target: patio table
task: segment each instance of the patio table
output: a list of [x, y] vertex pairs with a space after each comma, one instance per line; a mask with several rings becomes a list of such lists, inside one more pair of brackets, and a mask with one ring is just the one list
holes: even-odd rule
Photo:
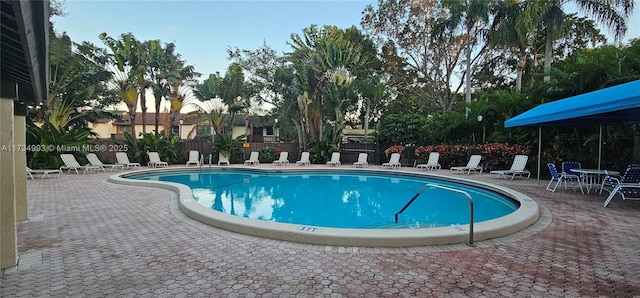
[[606, 179], [600, 179], [604, 174], [605, 178], [608, 176], [618, 176], [621, 174], [617, 171], [608, 170], [592, 169], [572, 169], [571, 171], [578, 173], [584, 174], [582, 184], [587, 187], [587, 194], [589, 194], [591, 189], [597, 186], [601, 187], [600, 188], [600, 193], [601, 195]]

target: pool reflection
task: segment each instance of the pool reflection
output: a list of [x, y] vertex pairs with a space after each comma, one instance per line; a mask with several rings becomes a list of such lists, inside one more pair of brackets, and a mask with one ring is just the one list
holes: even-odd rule
[[[398, 224], [394, 224], [394, 216], [425, 182], [424, 179], [389, 177], [383, 175], [337, 174], [267, 174], [261, 175], [228, 171], [199, 173], [200, 179], [195, 179], [193, 173], [179, 173], [161, 176], [159, 180], [179, 182], [190, 186], [194, 197], [201, 205], [225, 213], [260, 220], [319, 226], [350, 228], [394, 228], [446, 226], [468, 223], [468, 201], [464, 196], [460, 196], [437, 189], [429, 189], [403, 213]], [[497, 199], [495, 194], [485, 190], [469, 188], [474, 200], [476, 221], [482, 221], [504, 215], [518, 208], [514, 205]]]

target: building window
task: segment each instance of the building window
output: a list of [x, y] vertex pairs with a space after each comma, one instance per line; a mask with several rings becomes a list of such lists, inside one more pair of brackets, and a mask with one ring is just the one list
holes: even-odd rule
[[131, 132], [131, 126], [129, 125], [118, 125], [117, 124], [116, 129], [117, 134], [122, 134], [126, 131], [127, 132]]
[[212, 128], [210, 127], [212, 126], [204, 125], [198, 125], [196, 129], [196, 135], [211, 135]]
[[274, 135], [274, 131], [273, 126], [264, 127], [266, 128], [266, 135], [270, 135], [270, 136]]
[[176, 134], [176, 135], [180, 133], [180, 126], [172, 126], [171, 128], [171, 132], [172, 134]]
[[252, 133], [252, 135], [262, 136], [263, 134], [263, 128], [261, 127], [254, 127]]

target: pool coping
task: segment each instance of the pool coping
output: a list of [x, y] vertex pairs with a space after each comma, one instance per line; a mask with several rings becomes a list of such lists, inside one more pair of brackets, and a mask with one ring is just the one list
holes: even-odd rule
[[411, 177], [424, 177], [440, 180], [446, 180], [489, 189], [510, 197], [520, 203], [520, 208], [514, 212], [502, 217], [486, 221], [474, 223], [473, 242], [508, 236], [532, 225], [540, 218], [540, 210], [538, 204], [531, 198], [517, 191], [497, 185], [458, 177], [446, 176], [424, 172], [411, 172], [398, 170], [359, 168], [261, 168], [241, 166], [225, 167], [214, 166], [197, 168], [186, 167], [174, 167], [136, 170], [112, 175], [108, 178], [109, 182], [126, 185], [152, 187], [174, 191], [178, 196], [178, 203], [180, 211], [190, 218], [215, 227], [239, 233], [265, 238], [321, 245], [380, 247], [403, 247], [469, 243], [469, 224], [463, 225], [433, 228], [401, 229], [352, 229], [309, 226], [297, 224], [279, 223], [245, 218], [216, 211], [201, 205], [194, 199], [190, 188], [184, 184], [156, 181], [127, 179], [126, 177], [140, 174], [191, 171], [216, 171], [239, 170], [274, 173], [293, 172], [362, 172]]

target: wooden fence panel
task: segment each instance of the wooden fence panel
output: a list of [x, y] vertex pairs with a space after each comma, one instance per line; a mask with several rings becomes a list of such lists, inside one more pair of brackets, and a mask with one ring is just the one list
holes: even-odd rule
[[[378, 149], [376, 143], [345, 143], [341, 145], [341, 162], [344, 164], [351, 164], [357, 160], [359, 152], [368, 153], [368, 162], [371, 164], [380, 164]], [[255, 142], [250, 142], [248, 148], [243, 148], [245, 156], [247, 159], [252, 151], [259, 151], [267, 147], [275, 148], [289, 153], [289, 161], [294, 162], [300, 160], [300, 146], [296, 143]], [[116, 161], [115, 154], [118, 151], [127, 151], [130, 159], [133, 159], [133, 153], [129, 147], [128, 150], [119, 150], [124, 149], [122, 145], [118, 145], [111, 139], [97, 139], [96, 144], [101, 149], [96, 153], [103, 162], [108, 163], [113, 163]], [[211, 142], [199, 140], [183, 140], [182, 145], [182, 149], [186, 157], [190, 150], [195, 150], [203, 154], [207, 155], [211, 153], [213, 148]]]

